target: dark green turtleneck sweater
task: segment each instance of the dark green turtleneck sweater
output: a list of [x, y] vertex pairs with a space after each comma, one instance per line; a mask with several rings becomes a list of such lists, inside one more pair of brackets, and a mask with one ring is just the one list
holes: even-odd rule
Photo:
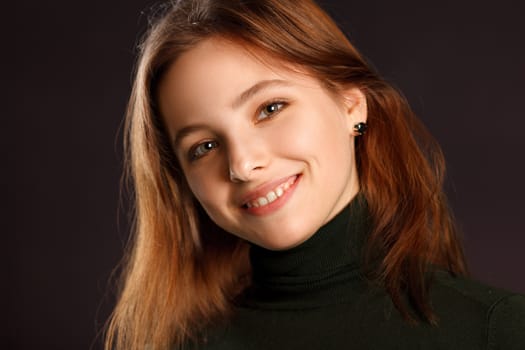
[[340, 213], [308, 240], [297, 247], [284, 251], [271, 251], [254, 245], [250, 251], [253, 270], [253, 285], [238, 306], [232, 319], [208, 330], [203, 340], [185, 348], [222, 350], [313, 349], [325, 350], [338, 349], [517, 349], [525, 350], [525, 297], [519, 295], [485, 286], [466, 279], [452, 277], [445, 272], [437, 272], [431, 291], [431, 303], [439, 319], [438, 326], [433, 326], [423, 323], [413, 325], [406, 322], [393, 305], [388, 295], [382, 290], [371, 287], [360, 275], [361, 254], [364, 239], [367, 233], [366, 206], [358, 196]]

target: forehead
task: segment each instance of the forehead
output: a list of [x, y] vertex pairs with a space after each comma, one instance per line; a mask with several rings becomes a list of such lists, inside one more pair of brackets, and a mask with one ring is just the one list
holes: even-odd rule
[[[199, 72], [204, 74], [211, 73], [216, 69], [220, 71], [232, 69], [238, 72], [242, 70], [244, 73], [248, 68], [255, 72], [272, 70], [277, 73], [294, 72], [305, 75], [307, 70], [299, 68], [299, 65], [290, 63], [276, 57], [277, 56], [255, 46], [230, 39], [219, 37], [212, 37], [201, 41], [190, 49], [182, 53], [170, 67], [168, 72], [175, 72], [183, 78], [183, 71], [195, 78], [199, 78]], [[197, 71], [191, 69], [195, 67]]]
[[234, 96], [259, 80], [282, 79], [298, 85], [312, 85], [312, 78], [307, 76], [306, 72], [298, 67], [272, 57], [258, 49], [248, 47], [223, 39], [211, 38], [203, 41], [181, 55], [168, 69], [162, 78], [158, 89], [160, 104], [163, 111], [179, 109], [181, 101], [188, 107], [202, 106], [202, 99], [222, 101], [231, 100]]

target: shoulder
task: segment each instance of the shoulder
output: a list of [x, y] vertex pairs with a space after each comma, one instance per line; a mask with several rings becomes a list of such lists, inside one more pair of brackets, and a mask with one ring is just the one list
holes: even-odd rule
[[522, 295], [509, 295], [501, 299], [492, 306], [489, 318], [489, 343], [493, 348], [512, 349], [525, 349], [525, 297]]
[[451, 301], [457, 300], [468, 305], [485, 309], [492, 307], [503, 299], [513, 296], [521, 296], [519, 294], [502, 289], [490, 286], [466, 277], [459, 277], [453, 276], [443, 271], [439, 271], [435, 273], [435, 278], [432, 290], [435, 297], [448, 299]]
[[471, 326], [482, 330], [482, 336], [486, 338], [488, 349], [525, 349], [525, 295], [520, 294], [489, 286], [467, 278], [451, 276], [444, 272], [437, 272], [431, 295], [431, 300], [437, 314], [444, 324], [453, 324], [468, 332]]

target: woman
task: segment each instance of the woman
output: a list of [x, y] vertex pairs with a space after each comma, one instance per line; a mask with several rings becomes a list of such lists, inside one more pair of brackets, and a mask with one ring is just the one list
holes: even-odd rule
[[259, 0], [255, 1], [183, 0], [166, 5], [150, 29], [142, 45], [127, 118], [127, 149], [136, 202], [136, 233], [128, 256], [121, 295], [108, 330], [107, 349], [270, 349], [417, 348], [432, 349], [525, 348], [525, 298], [467, 281], [464, 257], [442, 189], [444, 164], [440, 148], [425, 130], [400, 94], [371, 69], [330, 18], [311, 1]]

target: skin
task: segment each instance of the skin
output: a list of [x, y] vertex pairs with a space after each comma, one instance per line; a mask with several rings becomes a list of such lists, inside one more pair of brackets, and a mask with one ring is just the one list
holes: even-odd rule
[[[281, 62], [259, 55], [254, 51], [224, 40], [214, 38], [205, 40], [180, 56], [164, 75], [159, 87], [159, 106], [173, 142], [174, 149], [192, 192], [213, 221], [227, 231], [260, 246], [274, 250], [288, 249], [304, 242], [348, 204], [358, 191], [359, 187], [355, 163], [353, 125], [366, 121], [366, 101], [360, 90], [351, 88], [336, 94], [328, 91], [314, 78]], [[291, 182], [295, 183], [276, 200], [265, 206], [247, 208], [247, 203], [252, 203], [261, 197], [287, 182]]]

